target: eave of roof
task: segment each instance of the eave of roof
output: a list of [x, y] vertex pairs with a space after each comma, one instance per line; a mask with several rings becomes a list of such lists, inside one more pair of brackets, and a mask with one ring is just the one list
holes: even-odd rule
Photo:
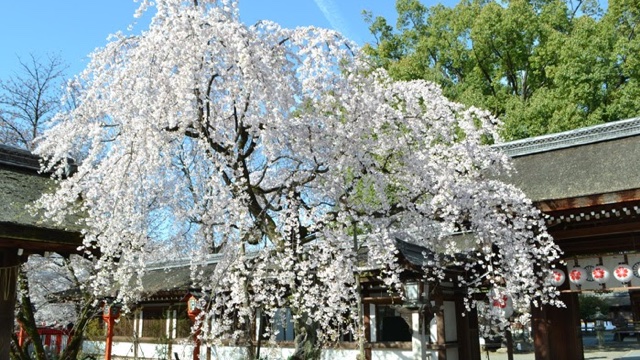
[[28, 170], [33, 170], [37, 172], [40, 168], [40, 162], [38, 157], [30, 153], [29, 151], [0, 144], [0, 165], [9, 166], [20, 168]]
[[511, 157], [515, 157], [579, 146], [605, 141], [618, 139], [626, 137], [640, 135], [640, 117], [639, 117], [581, 128], [564, 132], [533, 137], [494, 145], [494, 148], [499, 149]]
[[78, 217], [69, 217], [64, 224], [58, 224], [53, 222], [41, 215], [35, 215], [27, 208], [44, 194], [52, 190], [55, 184], [47, 175], [39, 173], [40, 165], [39, 158], [26, 150], [0, 145], [0, 205], [0, 247], [18, 247], [30, 252], [37, 252], [54, 251], [63, 254], [77, 252], [78, 246], [82, 245], [81, 228]]

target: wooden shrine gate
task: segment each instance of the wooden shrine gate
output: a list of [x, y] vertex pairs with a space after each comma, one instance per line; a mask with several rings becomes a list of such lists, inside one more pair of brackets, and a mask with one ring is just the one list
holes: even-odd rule
[[0, 360], [9, 360], [11, 335], [14, 331], [14, 310], [16, 295], [16, 281], [21, 263], [26, 260], [28, 255], [37, 253], [54, 252], [64, 255], [75, 253], [82, 242], [79, 229], [71, 230], [63, 230], [58, 226], [48, 223], [41, 218], [33, 215], [24, 207], [39, 198], [41, 194], [52, 186], [53, 182], [45, 175], [39, 174], [39, 159], [24, 150], [0, 145]]
[[[513, 158], [516, 173], [507, 180], [524, 190], [538, 208], [544, 213], [549, 231], [564, 252], [564, 258], [570, 266], [581, 258], [640, 253], [640, 119], [630, 119], [567, 132], [516, 141], [498, 146]], [[537, 360], [569, 360], [584, 359], [579, 317], [578, 290], [571, 289], [568, 280], [562, 287], [562, 299], [568, 308], [545, 307], [533, 310], [532, 324]], [[640, 287], [640, 281], [636, 280], [630, 288]], [[607, 282], [606, 287], [617, 286]]]

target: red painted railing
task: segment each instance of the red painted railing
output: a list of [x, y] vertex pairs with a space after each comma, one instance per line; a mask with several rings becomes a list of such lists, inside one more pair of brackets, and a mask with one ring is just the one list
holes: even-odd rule
[[[72, 336], [72, 331], [68, 330], [44, 327], [38, 328], [38, 332], [46, 351], [48, 351], [59, 355], [66, 347]], [[21, 348], [28, 339], [26, 332], [21, 328], [17, 334], [18, 340], [18, 344]]]

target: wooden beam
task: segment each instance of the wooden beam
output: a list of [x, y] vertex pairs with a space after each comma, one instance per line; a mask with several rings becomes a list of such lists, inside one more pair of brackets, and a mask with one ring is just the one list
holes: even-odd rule
[[563, 257], [598, 255], [611, 253], [632, 252], [640, 252], [640, 232], [624, 234], [610, 235], [605, 234], [595, 237], [574, 238], [555, 240], [564, 253]]
[[77, 248], [83, 245], [82, 237], [80, 233], [67, 231], [56, 229], [50, 229], [19, 225], [10, 223], [0, 223], [0, 248], [17, 249], [23, 249], [26, 254], [50, 252], [55, 252], [65, 256], [74, 253], [80, 253]]
[[365, 304], [396, 304], [400, 305], [404, 302], [400, 296], [395, 296], [393, 297], [363, 297], [362, 299], [362, 303]]
[[563, 240], [580, 238], [584, 239], [589, 238], [594, 238], [604, 236], [612, 236], [621, 234], [640, 233], [640, 222], [635, 221], [633, 222], [614, 224], [605, 224], [597, 226], [586, 226], [578, 228], [560, 229], [549, 229], [549, 231], [555, 240], [559, 242]]
[[535, 203], [535, 206], [545, 213], [567, 210], [573, 210], [597, 206], [614, 204], [618, 205], [629, 202], [640, 201], [640, 189], [630, 189], [632, 190], [627, 190], [608, 193], [591, 195], [579, 197], [549, 200], [540, 201]]

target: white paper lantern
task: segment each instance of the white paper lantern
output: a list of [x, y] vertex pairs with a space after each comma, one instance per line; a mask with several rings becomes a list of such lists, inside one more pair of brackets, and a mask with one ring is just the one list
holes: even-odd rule
[[625, 264], [619, 264], [613, 271], [613, 275], [615, 279], [623, 283], [628, 283], [633, 277], [633, 271], [631, 267], [629, 265]]
[[566, 276], [564, 271], [559, 269], [552, 269], [550, 270], [549, 279], [550, 283], [554, 286], [558, 287], [562, 285], [565, 282]]
[[579, 266], [575, 266], [569, 273], [569, 281], [575, 285], [579, 286], [583, 284], [587, 281], [588, 276], [587, 271], [583, 268]]
[[604, 284], [605, 283], [609, 280], [610, 276], [610, 272], [607, 268], [602, 265], [597, 265], [593, 268], [592, 272], [592, 276], [594, 280], [600, 284]]
[[508, 318], [512, 316], [514, 312], [512, 298], [504, 289], [500, 288], [494, 288], [490, 293], [490, 302], [493, 309], [501, 313], [504, 318]]

